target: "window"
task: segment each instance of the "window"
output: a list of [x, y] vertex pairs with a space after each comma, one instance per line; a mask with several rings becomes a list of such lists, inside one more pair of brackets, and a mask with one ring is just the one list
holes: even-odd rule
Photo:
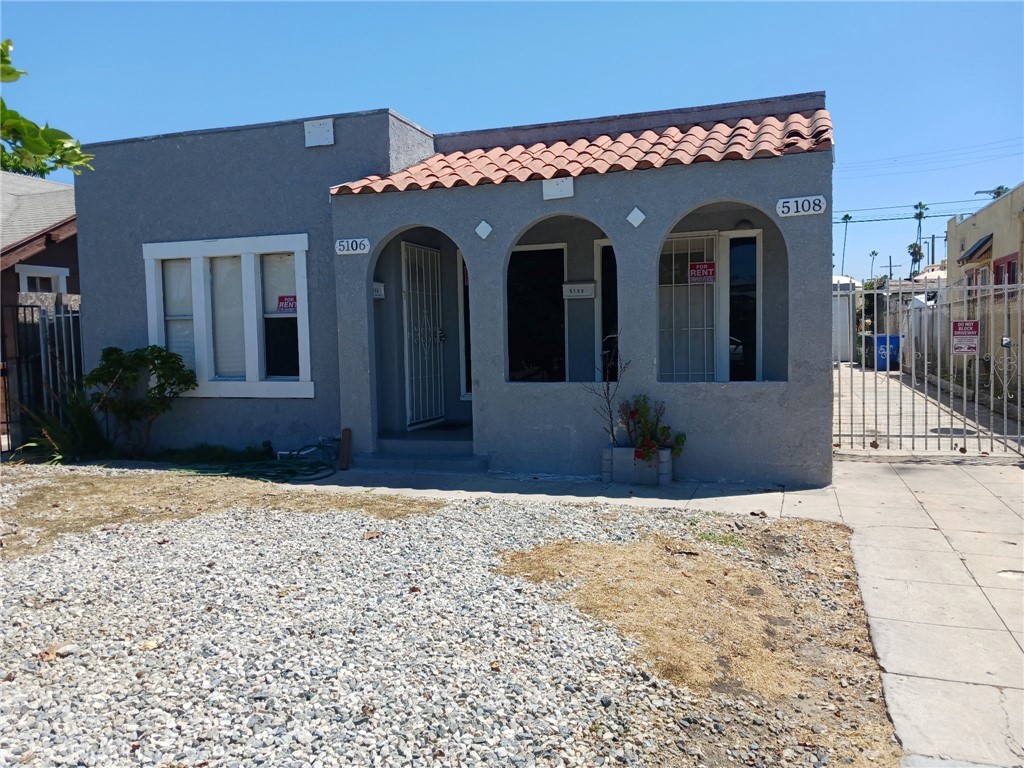
[[1012, 285], [1018, 283], [1018, 261], [1019, 257], [1016, 252], [1008, 256], [1003, 257], [993, 263], [994, 277], [994, 285]]
[[161, 262], [163, 295], [164, 327], [164, 345], [169, 351], [179, 354], [188, 368], [195, 369], [195, 349], [193, 329], [191, 265], [189, 259], [168, 259]]
[[53, 292], [53, 278], [32, 275], [27, 277], [27, 292], [42, 292], [49, 293]]
[[265, 377], [299, 377], [299, 366], [298, 323], [296, 301], [296, 286], [293, 255], [288, 252], [261, 255], [261, 271], [263, 291], [264, 373]]
[[187, 365], [195, 369], [200, 386], [188, 395], [206, 397], [314, 397], [310, 366], [306, 270], [307, 236], [301, 234], [200, 241], [143, 244], [146, 272], [150, 342], [180, 354]]
[[15, 270], [19, 280], [19, 292], [67, 293], [67, 279], [70, 273], [70, 268], [54, 267], [26, 264], [16, 264]]
[[758, 229], [729, 232], [707, 232], [673, 235], [666, 240], [660, 257], [658, 295], [659, 338], [658, 377], [660, 381], [677, 382], [748, 381], [762, 380], [761, 234]]
[[566, 248], [562, 245], [546, 246], [520, 246], [512, 251], [507, 272], [507, 320], [509, 381], [566, 381], [565, 364], [566, 346], [565, 335], [565, 305], [562, 286], [565, 272]]

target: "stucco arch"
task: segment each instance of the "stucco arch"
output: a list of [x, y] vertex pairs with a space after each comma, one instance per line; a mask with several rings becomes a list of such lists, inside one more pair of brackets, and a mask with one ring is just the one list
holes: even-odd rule
[[[370, 300], [367, 346], [373, 359], [371, 379], [374, 414], [378, 436], [400, 437], [420, 423], [456, 422], [470, 424], [472, 419], [472, 403], [464, 397], [465, 339], [469, 331], [462, 312], [466, 301], [461, 269], [471, 270], [468, 261], [457, 256], [465, 253], [456, 240], [445, 231], [428, 223], [397, 226], [381, 239], [368, 260], [366, 275], [367, 291], [376, 283], [383, 284], [383, 296]], [[417, 400], [410, 395], [415, 368], [409, 356], [433, 355], [431, 365], [438, 378], [431, 391], [439, 400], [436, 418], [417, 419], [418, 409], [408, 404]], [[414, 275], [435, 275], [437, 290], [429, 289], [423, 292], [409, 287], [410, 304], [407, 310], [403, 252], [415, 253], [417, 249], [405, 249], [403, 243], [437, 252], [438, 256], [410, 256], [411, 260], [425, 258], [409, 274], [410, 287], [417, 279]], [[419, 302], [429, 295], [430, 312]]]
[[[790, 298], [789, 251], [785, 237], [771, 215], [758, 205], [742, 199], [724, 197], [694, 205], [671, 224], [663, 234], [658, 251], [649, 267], [655, 285], [659, 285], [659, 319], [664, 316], [664, 301], [660, 265], [669, 238], [691, 232], [757, 232], [759, 270], [757, 281], [757, 335], [763, 380], [784, 381], [788, 379]], [[718, 274], [715, 285], [726, 280], [725, 292], [716, 291], [715, 306], [718, 300], [729, 296], [729, 274]], [[725, 317], [716, 317], [716, 340], [724, 333], [718, 326], [719, 321], [728, 322], [728, 306]], [[659, 359], [664, 361], [664, 343], [659, 333]], [[729, 332], [729, 344], [733, 345], [738, 334]], [[750, 350], [752, 344], [735, 344], [738, 348]], [[726, 365], [726, 361], [719, 359], [718, 365]], [[665, 380], [659, 368], [659, 377]]]
[[[403, 224], [395, 227], [379, 237], [371, 252], [367, 265], [366, 278], [367, 290], [373, 282], [373, 274], [381, 255], [392, 242], [406, 232], [419, 229], [429, 229], [437, 232], [455, 244], [456, 249], [465, 255], [467, 251], [463, 244], [454, 236], [444, 228], [427, 220], [412, 223]], [[466, 266], [472, 276], [473, 268], [467, 259]]]
[[[612, 240], [609, 227], [603, 225], [597, 220], [601, 217], [590, 215], [584, 215], [571, 210], [558, 210], [545, 213], [536, 217], [523, 226], [517, 229], [509, 239], [502, 261], [502, 274], [507, 273], [508, 262], [513, 250], [521, 245], [524, 238], [536, 228], [548, 222], [558, 219], [568, 219], [577, 220], [591, 226], [600, 231], [602, 238]], [[615, 243], [611, 242], [612, 247], [615, 248]]]
[[[512, 382], [594, 381], [602, 359], [606, 337], [617, 337], [618, 326], [617, 315], [618, 282], [613, 242], [607, 231], [591, 218], [571, 211], [552, 211], [536, 218], [518, 230], [507, 246], [499, 278], [505, 379]], [[576, 299], [562, 290], [566, 283], [580, 283], [580, 290], [590, 292]], [[556, 260], [551, 253], [539, 261], [528, 252], [552, 250], [561, 250], [561, 257]]]

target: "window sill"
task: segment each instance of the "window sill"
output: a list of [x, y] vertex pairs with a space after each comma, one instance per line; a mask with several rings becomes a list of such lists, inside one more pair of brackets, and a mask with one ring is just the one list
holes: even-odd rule
[[314, 397], [314, 383], [310, 381], [266, 381], [212, 381], [200, 382], [196, 389], [182, 394], [183, 397], [204, 398], [302, 398], [309, 399]]

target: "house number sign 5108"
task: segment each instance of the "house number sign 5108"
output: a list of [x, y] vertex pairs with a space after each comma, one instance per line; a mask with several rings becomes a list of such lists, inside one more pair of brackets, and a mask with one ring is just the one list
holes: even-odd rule
[[357, 255], [368, 254], [370, 251], [370, 242], [368, 238], [363, 238], [355, 237], [353, 238], [345, 238], [336, 240], [335, 247], [337, 255]]
[[781, 217], [821, 214], [827, 210], [826, 200], [823, 195], [814, 195], [816, 196], [797, 197], [780, 199], [777, 204], [777, 215]]

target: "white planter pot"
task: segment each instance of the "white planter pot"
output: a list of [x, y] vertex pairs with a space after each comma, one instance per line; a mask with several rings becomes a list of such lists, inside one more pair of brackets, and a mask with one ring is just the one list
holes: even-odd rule
[[604, 449], [602, 460], [602, 481], [608, 482], [643, 485], [669, 485], [672, 481], [672, 460], [671, 449], [659, 449], [655, 460], [650, 463], [634, 459], [634, 447], [610, 447]]

